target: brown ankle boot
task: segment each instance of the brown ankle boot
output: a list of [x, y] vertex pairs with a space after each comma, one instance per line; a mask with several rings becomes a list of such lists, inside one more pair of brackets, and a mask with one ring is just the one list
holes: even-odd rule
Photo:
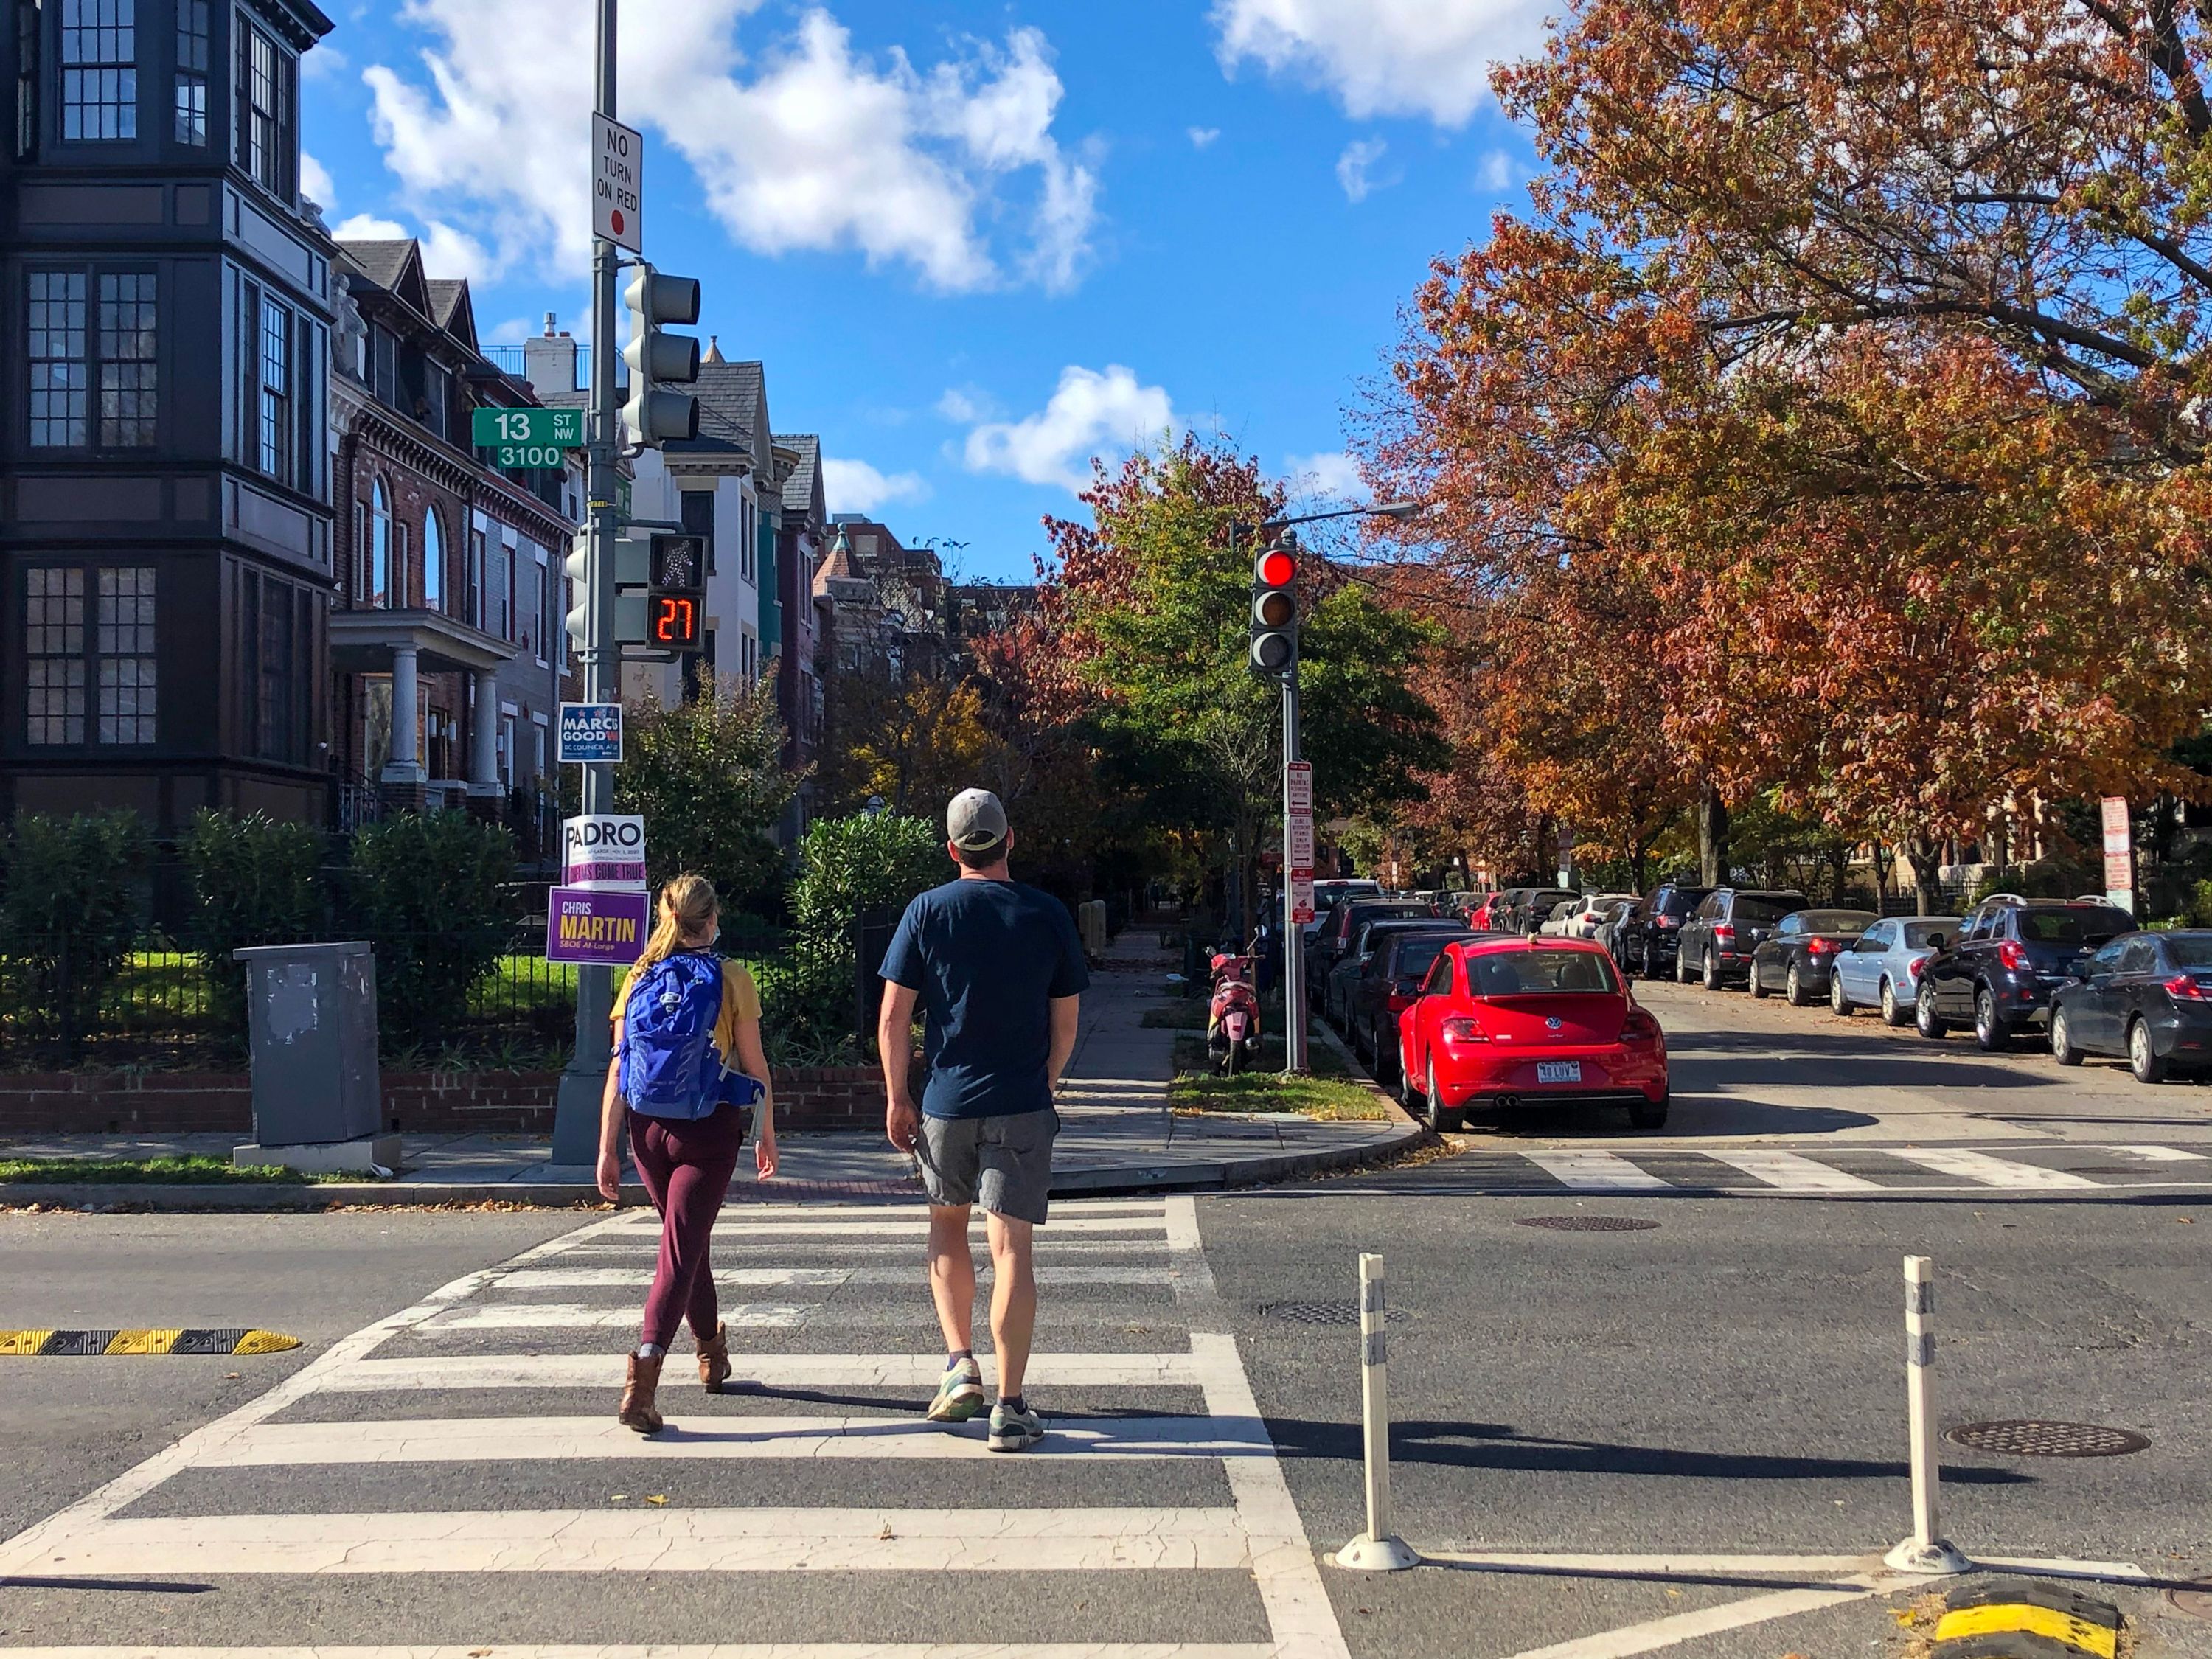
[[655, 1395], [664, 1360], [659, 1357], [643, 1358], [634, 1353], [628, 1358], [625, 1385], [617, 1413], [619, 1423], [641, 1434], [655, 1433], [665, 1426], [665, 1419], [654, 1407]]
[[696, 1352], [702, 1383], [708, 1392], [720, 1393], [723, 1384], [732, 1375], [726, 1324], [719, 1323], [712, 1339], [696, 1340]]

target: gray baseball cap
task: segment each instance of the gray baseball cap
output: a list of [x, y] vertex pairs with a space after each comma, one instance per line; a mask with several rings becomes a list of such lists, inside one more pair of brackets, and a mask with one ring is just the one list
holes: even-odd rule
[[951, 802], [945, 817], [949, 839], [962, 849], [972, 852], [985, 848], [1006, 837], [1009, 828], [1005, 809], [996, 794], [979, 787], [962, 791]]

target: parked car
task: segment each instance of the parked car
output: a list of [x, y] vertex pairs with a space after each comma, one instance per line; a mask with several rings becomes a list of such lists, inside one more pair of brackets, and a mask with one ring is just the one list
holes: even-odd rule
[[1853, 909], [1804, 909], [1783, 917], [1771, 935], [1755, 948], [1748, 972], [1748, 988], [1753, 997], [1761, 1000], [1779, 988], [1793, 1006], [1807, 1006], [1827, 992], [1838, 954], [1854, 946], [1868, 927], [1880, 919], [1874, 913]]
[[2172, 1066], [2201, 1069], [2212, 1063], [2212, 930], [2179, 930], [2165, 933], [2136, 933], [2110, 940], [2078, 964], [2053, 995], [2049, 1018], [2051, 1052], [2062, 1066], [2078, 1066], [2087, 1053], [2121, 1054], [2138, 1082], [2159, 1083]]
[[1747, 977], [1755, 952], [1786, 916], [1808, 907], [1807, 896], [1795, 891], [1743, 890], [1723, 886], [1708, 893], [1680, 929], [1676, 951], [1676, 979], [1686, 983], [1696, 977], [1711, 991], [1740, 977]]
[[1632, 915], [1616, 927], [1613, 955], [1624, 972], [1638, 972], [1645, 978], [1658, 978], [1673, 973], [1676, 963], [1680, 929], [1712, 889], [1691, 883], [1667, 881], [1640, 899]]
[[1923, 1037], [1941, 1037], [1954, 1021], [1970, 1021], [1978, 1042], [1986, 1052], [2003, 1050], [2019, 1030], [2047, 1020], [2053, 993], [2067, 983], [2074, 966], [2105, 944], [2135, 929], [2130, 914], [2106, 902], [2027, 899], [2010, 894], [1994, 896], [1978, 908], [1958, 936], [1934, 951], [1923, 967], [1916, 1000], [1916, 1025]]
[[1538, 922], [1534, 931], [1542, 937], [1571, 937], [1569, 931], [1573, 919], [1579, 908], [1580, 901], [1571, 898], [1557, 902]]
[[1439, 1132], [1458, 1127], [1470, 1110], [1498, 1113], [1526, 1103], [1626, 1106], [1632, 1127], [1650, 1129], [1664, 1126], [1670, 1099], [1666, 1043], [1656, 1018], [1637, 1004], [1608, 955], [1591, 941], [1504, 937], [1452, 942], [1439, 954], [1415, 1001], [1400, 1016], [1401, 1095]]
[[1358, 927], [1365, 922], [1389, 919], [1434, 918], [1434, 908], [1417, 901], [1352, 896], [1341, 900], [1330, 912], [1307, 949], [1306, 988], [1310, 1004], [1316, 1011], [1323, 1007], [1329, 974], [1357, 939]]
[[1383, 943], [1397, 932], [1425, 929], [1455, 936], [1467, 931], [1456, 918], [1443, 916], [1415, 916], [1412, 917], [1384, 917], [1360, 921], [1349, 945], [1331, 969], [1326, 986], [1320, 988], [1322, 1016], [1340, 1032], [1350, 1036], [1349, 1013], [1352, 987]]
[[1604, 945], [1614, 958], [1617, 966], [1626, 971], [1627, 965], [1619, 948], [1624, 929], [1632, 922], [1638, 915], [1642, 901], [1634, 897], [1609, 904], [1605, 915], [1593, 930], [1590, 936], [1594, 941]]
[[1869, 927], [1853, 946], [1837, 954], [1830, 978], [1831, 1008], [1838, 1015], [1849, 1016], [1857, 1006], [1875, 1006], [1887, 1024], [1898, 1027], [1911, 1023], [1919, 980], [1935, 939], [1955, 938], [1963, 920], [1954, 915], [1883, 919]]
[[1510, 908], [1509, 891], [1502, 890], [1484, 895], [1480, 902], [1467, 911], [1466, 918], [1470, 927], [1477, 931], [1503, 931], [1497, 927], [1498, 918], [1503, 916]]
[[1561, 902], [1579, 900], [1580, 895], [1565, 889], [1536, 887], [1510, 889], [1502, 895], [1502, 906], [1493, 906], [1489, 920], [1489, 930], [1526, 934], [1537, 932], [1540, 925]]
[[1399, 1015], [1412, 1004], [1439, 952], [1455, 940], [1471, 937], [1462, 925], [1449, 919], [1435, 924], [1387, 923], [1389, 931], [1372, 941], [1374, 948], [1350, 983], [1346, 995], [1346, 1036], [1354, 1052], [1370, 1060], [1377, 1080], [1388, 1083], [1394, 1075], [1399, 1057], [1397, 1035]]
[[1561, 931], [1564, 936], [1583, 939], [1593, 938], [1599, 925], [1610, 916], [1614, 905], [1635, 902], [1636, 894], [1606, 892], [1584, 896], [1571, 911]]
[[1309, 945], [1337, 903], [1349, 897], [1380, 897], [1380, 884], [1367, 878], [1329, 878], [1316, 881], [1314, 903], [1315, 921], [1303, 925], [1304, 942]]

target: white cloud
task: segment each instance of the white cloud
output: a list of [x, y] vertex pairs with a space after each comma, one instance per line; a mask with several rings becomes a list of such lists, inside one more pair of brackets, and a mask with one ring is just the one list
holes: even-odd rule
[[331, 234], [337, 240], [394, 240], [406, 239], [410, 234], [398, 222], [359, 212], [332, 227]]
[[300, 60], [300, 72], [303, 79], [313, 81], [330, 79], [349, 67], [350, 60], [343, 52], [325, 42]]
[[983, 389], [971, 384], [946, 389], [934, 405], [937, 413], [948, 421], [963, 425], [973, 425], [995, 417], [999, 412], [995, 400]]
[[1354, 459], [1341, 452], [1286, 457], [1291, 480], [1304, 495], [1318, 498], [1364, 500], [1369, 493]]
[[916, 502], [927, 499], [931, 490], [921, 476], [910, 471], [888, 475], [866, 461], [824, 456], [822, 462], [825, 497], [832, 512], [854, 512], [872, 514], [884, 506], [902, 502]]
[[520, 344], [543, 333], [542, 322], [533, 323], [530, 319], [517, 317], [501, 322], [483, 337], [484, 343], [498, 344]]
[[[1010, 269], [1050, 289], [1071, 286], [1085, 264], [1097, 206], [1094, 169], [1063, 148], [1052, 130], [1063, 91], [1044, 35], [1026, 27], [921, 70], [896, 47], [878, 59], [854, 52], [850, 32], [825, 9], [806, 10], [791, 36], [746, 55], [737, 46], [737, 26], [762, 0], [691, 0], [690, 4], [634, 8], [623, 21], [623, 108], [657, 130], [647, 158], [647, 211], [676, 194], [665, 184], [677, 154], [691, 166], [708, 206], [734, 240], [759, 252], [854, 249], [871, 264], [904, 263], [939, 290], [972, 291], [1006, 281]], [[495, 267], [548, 257], [573, 274], [588, 260], [587, 125], [574, 117], [588, 101], [589, 7], [576, 0], [404, 0], [400, 17], [431, 37], [415, 76], [380, 63], [365, 69], [376, 138], [413, 208], [474, 237]], [[1001, 227], [1025, 214], [1027, 234], [1008, 237]]]
[[1353, 118], [1413, 114], [1450, 127], [1463, 125], [1487, 94], [1490, 66], [1533, 50], [1541, 42], [1546, 0], [1214, 0], [1211, 17], [1217, 31], [1217, 54], [1225, 72], [1249, 58], [1272, 74], [1291, 75], [1333, 93]]
[[337, 204], [336, 184], [328, 171], [318, 159], [303, 149], [300, 156], [300, 186], [302, 193], [326, 210], [334, 209]]
[[1220, 128], [1192, 125], [1186, 130], [1188, 139], [1194, 148], [1202, 150], [1207, 148], [1220, 137]]
[[1341, 153], [1335, 165], [1335, 175], [1348, 200], [1356, 204], [1364, 199], [1378, 184], [1370, 175], [1370, 169], [1382, 158], [1388, 149], [1387, 143], [1380, 138], [1356, 140]]
[[972, 428], [965, 440], [963, 457], [971, 471], [1006, 473], [1033, 483], [1058, 484], [1076, 492], [1090, 485], [1089, 463], [1094, 456], [1120, 456], [1183, 427], [1164, 387], [1141, 385], [1132, 369], [1112, 364], [1102, 372], [1072, 365], [1064, 369], [1046, 407], [1016, 422], [986, 422]]
[[1477, 182], [1481, 188], [1494, 192], [1502, 192], [1510, 188], [1522, 174], [1522, 166], [1507, 150], [1492, 149], [1482, 157], [1478, 167]]

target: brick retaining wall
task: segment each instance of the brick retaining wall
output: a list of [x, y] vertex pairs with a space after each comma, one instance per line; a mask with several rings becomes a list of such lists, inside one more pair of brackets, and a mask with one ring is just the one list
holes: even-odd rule
[[[251, 1081], [246, 1074], [187, 1073], [0, 1073], [0, 1135], [234, 1133], [245, 1137], [252, 1129]], [[382, 1077], [385, 1127], [407, 1133], [551, 1133], [558, 1073], [386, 1073]], [[774, 1074], [779, 1128], [799, 1131], [881, 1129], [884, 1110], [882, 1075], [874, 1066], [781, 1069]]]

